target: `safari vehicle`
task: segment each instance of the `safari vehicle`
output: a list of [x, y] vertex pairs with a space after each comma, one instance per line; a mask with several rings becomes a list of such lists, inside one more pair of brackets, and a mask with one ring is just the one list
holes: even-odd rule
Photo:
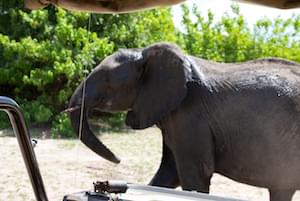
[[[235, 200], [199, 193], [174, 190], [164, 188], [140, 185], [132, 184], [120, 181], [96, 181], [94, 184], [94, 191], [84, 191], [64, 196], [63, 201], [91, 201], [114, 200], [122, 200], [126, 201], [133, 200], [167, 200], [178, 201], [182, 200], [225, 201]], [[35, 155], [33, 147], [34, 142], [32, 140], [21, 110], [17, 103], [12, 99], [4, 96], [0, 96], [0, 110], [6, 112], [8, 115], [19, 145], [35, 195], [37, 201], [48, 201], [48, 199], [41, 174], [39, 168]], [[31, 9], [37, 9], [45, 7], [49, 4], [53, 4], [64, 7], [68, 9], [85, 10], [83, 11], [106, 13], [121, 12], [125, 12], [163, 5], [169, 5], [185, 1], [183, 0], [135, 0], [79, 0], [26, 0], [26, 6]], [[300, 1], [294, 0], [263, 0], [259, 1], [253, 0], [247, 0], [252, 2], [280, 8], [292, 8], [300, 6]]]

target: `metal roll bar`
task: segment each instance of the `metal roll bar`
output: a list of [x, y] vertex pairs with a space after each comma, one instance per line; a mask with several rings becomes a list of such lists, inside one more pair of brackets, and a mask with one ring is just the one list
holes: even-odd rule
[[0, 110], [6, 112], [8, 115], [14, 132], [17, 138], [20, 149], [25, 163], [28, 174], [30, 178], [31, 182], [35, 195], [37, 201], [48, 201], [47, 195], [45, 189], [38, 165], [32, 145], [29, 132], [27, 127], [21, 110], [18, 104], [12, 99], [4, 96], [0, 96]]

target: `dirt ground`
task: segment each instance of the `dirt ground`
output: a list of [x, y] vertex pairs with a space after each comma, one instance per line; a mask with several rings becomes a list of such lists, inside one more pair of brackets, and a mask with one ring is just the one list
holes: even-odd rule
[[[89, 150], [77, 140], [58, 140], [44, 139], [38, 140], [38, 144], [35, 150], [43, 177], [48, 195], [50, 201], [57, 201], [62, 200], [63, 195], [74, 192], [91, 189], [93, 181], [112, 179], [124, 180], [133, 183], [147, 184], [157, 169], [160, 161], [161, 147], [161, 138], [158, 129], [151, 128], [146, 130], [137, 132], [132, 132], [125, 134], [116, 134], [112, 133], [101, 136], [102, 141], [111, 148], [122, 161], [119, 165], [112, 164], [97, 156]], [[17, 143], [16, 138], [10, 136], [6, 136], [0, 133], [0, 201], [34, 201], [34, 196]], [[216, 174], [212, 178], [211, 194], [248, 200], [264, 201], [268, 201], [268, 193], [266, 189], [258, 188], [238, 183]], [[299, 192], [294, 195], [293, 201], [300, 201], [300, 194]]]

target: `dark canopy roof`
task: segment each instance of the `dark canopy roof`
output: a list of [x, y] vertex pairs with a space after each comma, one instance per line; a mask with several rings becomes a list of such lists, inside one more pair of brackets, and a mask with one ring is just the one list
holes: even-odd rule
[[[90, 12], [103, 13], [116, 13], [129, 12], [156, 7], [163, 6], [168, 6], [180, 3], [186, 0], [25, 0], [25, 6], [30, 9], [38, 9], [43, 8], [50, 4], [52, 4], [68, 9], [74, 10], [78, 10]], [[278, 8], [284, 9], [295, 8], [300, 7], [300, 0], [237, 0], [241, 2], [246, 2], [268, 6]]]
[[240, 2], [247, 2], [262, 5], [283, 9], [287, 9], [296, 8], [300, 7], [300, 0], [237, 0]]
[[186, 0], [25, 0], [25, 6], [30, 9], [37, 9], [45, 7], [50, 4], [53, 4], [67, 9], [74, 10], [78, 10], [91, 12], [102, 13], [115, 13], [130, 12], [144, 9], [157, 7], [162, 6], [168, 6], [183, 2]]

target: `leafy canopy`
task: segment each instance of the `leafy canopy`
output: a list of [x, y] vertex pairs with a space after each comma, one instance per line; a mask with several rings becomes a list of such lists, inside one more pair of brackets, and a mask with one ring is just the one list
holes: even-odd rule
[[111, 15], [90, 14], [78, 12], [72, 12], [50, 6], [46, 9], [35, 11], [29, 11], [23, 8], [23, 2], [19, 0], [13, 0], [8, 2], [1, 1], [0, 19], [0, 93], [14, 98], [21, 104], [27, 121], [32, 125], [53, 123], [53, 129], [56, 133], [61, 131], [60, 124], [68, 125], [67, 116], [60, 113], [66, 108], [69, 98], [76, 87], [90, 70], [104, 58], [119, 48], [142, 47], [158, 41], [176, 41], [175, 30], [169, 8], [129, 14]]
[[[202, 15], [197, 7], [189, 8], [183, 5], [182, 30], [175, 29], [173, 22], [171, 10], [166, 8], [134, 13], [109, 15], [72, 12], [50, 6], [44, 10], [32, 11], [24, 9], [22, 0], [0, 1], [0, 94], [12, 97], [20, 103], [25, 115], [26, 120], [32, 125], [39, 125], [44, 124], [51, 125], [54, 137], [64, 136], [69, 137], [73, 135], [67, 115], [62, 112], [67, 106], [69, 98], [76, 87], [90, 70], [104, 58], [120, 48], [133, 48], [144, 47], [158, 41], [167, 41], [176, 43], [183, 48], [186, 53], [207, 59], [223, 62], [239, 62], [257, 58], [275, 56], [300, 62], [300, 15], [295, 15], [289, 19], [285, 20], [278, 18], [274, 20], [264, 19], [259, 20], [256, 24], [250, 27], [236, 5], [232, 5], [232, 11], [223, 15], [219, 21], [215, 19], [213, 12], [209, 11], [207, 16]], [[112, 125], [119, 125], [124, 116], [119, 114], [108, 120]], [[0, 127], [8, 126], [3, 123], [4, 116], [0, 116]]]

